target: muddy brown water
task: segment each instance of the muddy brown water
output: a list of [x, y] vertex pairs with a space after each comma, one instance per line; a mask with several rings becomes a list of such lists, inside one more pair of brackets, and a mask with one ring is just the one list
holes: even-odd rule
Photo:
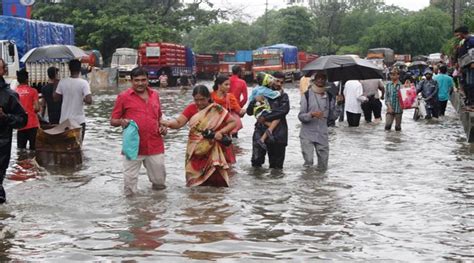
[[[380, 261], [384, 260], [417, 261], [474, 260], [474, 147], [466, 142], [460, 122], [452, 107], [448, 108], [447, 116], [439, 122], [412, 121], [410, 109], [405, 112], [401, 133], [385, 132], [382, 125], [363, 124], [358, 128], [349, 128], [346, 123], [338, 123], [338, 127], [331, 130], [329, 170], [324, 174], [303, 167], [298, 136], [299, 91], [290, 84], [286, 90], [290, 96], [291, 110], [288, 116], [290, 138], [284, 170], [253, 169], [250, 164], [251, 146], [254, 118], [247, 116], [243, 119], [245, 127], [236, 143], [238, 163], [232, 168], [231, 188], [212, 188], [208, 187], [186, 188], [183, 171], [187, 128], [171, 132], [166, 137], [167, 189], [160, 192], [152, 191], [143, 168], [140, 175], [139, 194], [132, 198], [125, 198], [122, 192], [123, 180], [121, 172], [121, 134], [119, 129], [110, 127], [108, 121], [117, 91], [94, 93], [94, 105], [87, 107], [88, 128], [84, 145], [84, 164], [75, 168], [49, 168], [38, 178], [22, 182], [5, 180], [9, 203], [0, 207], [0, 261], [13, 260], [51, 261], [59, 262], [76, 261], [122, 260], [182, 262], [192, 260], [242, 261], [253, 262], [280, 260], [285, 262], [344, 261]], [[159, 91], [166, 116], [178, 115], [191, 100], [191, 94], [172, 89]], [[18, 156], [14, 145], [12, 165]]]

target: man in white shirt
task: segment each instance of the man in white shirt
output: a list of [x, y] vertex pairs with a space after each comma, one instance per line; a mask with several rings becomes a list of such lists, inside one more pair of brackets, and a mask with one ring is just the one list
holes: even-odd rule
[[86, 124], [86, 120], [84, 110], [84, 103], [89, 105], [92, 104], [92, 98], [89, 83], [80, 77], [81, 71], [81, 62], [75, 58], [69, 62], [69, 69], [71, 73], [71, 76], [67, 78], [61, 79], [54, 94], [54, 99], [57, 101], [62, 100], [60, 123], [68, 119], [76, 122], [82, 126], [82, 140], [84, 139]]
[[345, 103], [345, 108], [349, 127], [358, 127], [359, 125], [362, 112], [361, 103], [366, 101], [367, 99], [363, 94], [363, 88], [361, 83], [357, 80], [350, 80], [345, 83], [344, 93]]

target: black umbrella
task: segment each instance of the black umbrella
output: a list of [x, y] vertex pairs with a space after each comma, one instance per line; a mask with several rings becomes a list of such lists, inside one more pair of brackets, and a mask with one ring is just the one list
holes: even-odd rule
[[383, 78], [382, 69], [370, 61], [347, 55], [332, 55], [328, 56], [323, 56], [308, 64], [303, 68], [303, 72], [308, 73], [308, 72], [313, 73], [319, 71], [323, 71], [326, 73], [328, 81], [343, 81], [352, 80], [375, 79], [379, 79]]
[[69, 45], [48, 45], [44, 46], [38, 47], [29, 51], [22, 57], [20, 61], [24, 63], [29, 62], [57, 61], [62, 61], [66, 60], [67, 61], [72, 59], [79, 58], [78, 59], [87, 55], [83, 50], [75, 46]]

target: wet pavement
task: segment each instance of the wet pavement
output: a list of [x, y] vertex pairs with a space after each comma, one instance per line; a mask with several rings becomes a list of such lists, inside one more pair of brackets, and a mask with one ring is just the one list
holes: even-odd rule
[[[88, 126], [84, 146], [84, 162], [82, 166], [68, 169], [49, 168], [39, 176], [27, 181], [5, 180], [9, 203], [0, 207], [0, 260], [67, 261], [119, 260], [184, 262], [191, 260], [205, 260], [257, 262], [276, 259], [289, 262], [390, 260], [417, 261], [474, 260], [474, 145], [467, 143], [459, 120], [451, 105], [445, 118], [438, 122], [412, 121], [412, 110], [405, 111], [401, 132], [384, 132], [383, 124], [373, 125], [363, 124], [358, 128], [349, 128], [346, 123], [338, 123], [338, 127], [331, 130], [329, 170], [323, 174], [303, 166], [298, 136], [299, 91], [290, 85], [286, 90], [290, 96], [291, 108], [288, 118], [290, 139], [284, 170], [253, 169], [250, 164], [251, 146], [254, 118], [247, 116], [243, 119], [245, 128], [240, 133], [236, 144], [238, 163], [232, 168], [231, 188], [185, 187], [184, 164], [187, 130], [172, 131], [166, 137], [167, 190], [153, 191], [142, 168], [139, 183], [140, 194], [132, 198], [125, 198], [122, 193], [123, 181], [121, 171], [121, 134], [119, 128], [112, 128], [107, 124], [117, 91], [94, 94], [94, 105], [87, 107]], [[191, 91], [184, 94], [176, 90], [161, 90], [161, 99], [166, 116], [176, 116], [191, 100]], [[12, 165], [18, 157], [14, 146]]]

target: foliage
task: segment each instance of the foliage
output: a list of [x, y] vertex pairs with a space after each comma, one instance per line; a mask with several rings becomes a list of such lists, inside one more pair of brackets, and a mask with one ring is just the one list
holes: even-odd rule
[[[433, 6], [417, 12], [410, 12], [405, 9], [374, 0], [312, 0], [309, 8], [295, 6], [277, 10], [271, 10], [250, 23], [238, 21], [219, 21], [226, 16], [237, 17], [231, 13], [236, 11], [215, 9], [210, 0], [181, 1], [177, 0], [105, 0], [101, 1], [85, 0], [80, 1], [64, 0], [59, 3], [44, 0], [36, 3], [33, 14], [34, 18], [73, 24], [76, 31], [76, 44], [100, 50], [107, 59], [117, 47], [129, 47], [136, 48], [141, 43], [147, 41], [166, 41], [186, 44], [198, 53], [213, 53], [221, 51], [247, 50], [278, 43], [285, 43], [298, 46], [300, 50], [322, 54], [357, 54], [364, 57], [368, 48], [383, 47], [390, 47], [397, 53], [417, 55], [438, 52], [442, 50], [448, 54], [453, 51], [449, 39], [451, 35], [450, 1], [433, 1]], [[474, 29], [474, 6], [465, 1], [462, 7], [463, 13], [460, 22]]]
[[212, 5], [207, 1], [203, 0], [184, 4], [178, 0], [111, 0], [105, 1], [83, 0], [79, 1], [69, 0], [64, 0], [56, 4], [51, 1], [40, 1], [35, 4], [33, 18], [37, 19], [71, 24], [75, 25], [76, 39], [76, 46], [88, 46], [100, 50], [106, 60], [110, 58], [115, 49], [119, 47], [128, 47], [137, 48], [140, 43], [148, 41], [161, 41], [180, 42], [182, 33], [189, 31], [196, 27], [216, 22], [222, 14], [221, 10], [209, 9], [204, 9], [203, 5]]

